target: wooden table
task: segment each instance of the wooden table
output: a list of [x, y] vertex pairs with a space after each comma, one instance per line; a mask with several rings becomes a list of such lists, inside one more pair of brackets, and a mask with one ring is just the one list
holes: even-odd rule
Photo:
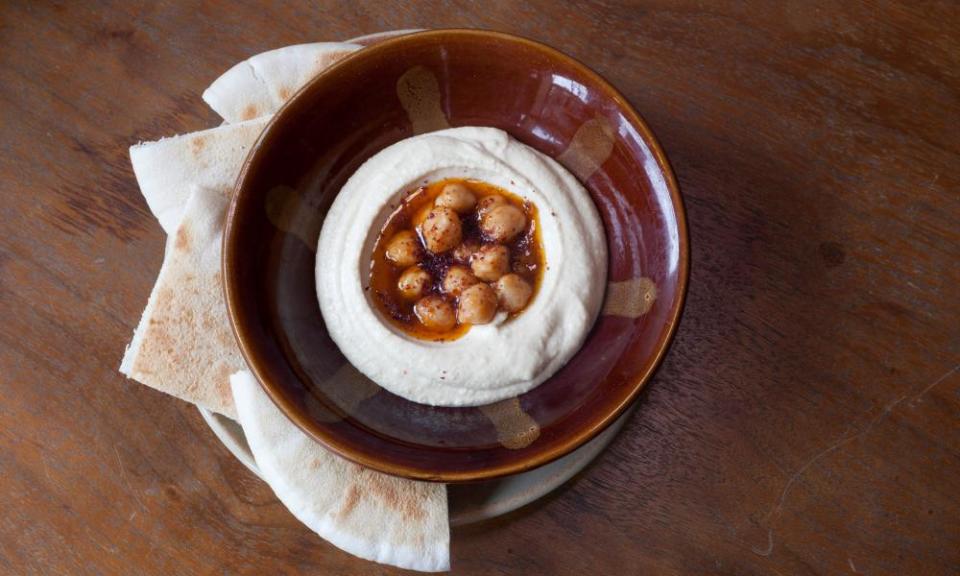
[[589, 63], [623, 90], [656, 131], [673, 164], [685, 198], [692, 239], [692, 271], [688, 301], [674, 345], [624, 432], [594, 465], [555, 494], [504, 519], [452, 533], [455, 574], [956, 574], [960, 569], [960, 49], [960, 6], [954, 3], [764, 2], [736, 6], [707, 2], [657, 2], [623, 5], [503, 2], [452, 5], [209, 3], [104, 3], [3, 2], [0, 8], [0, 427], [0, 574], [391, 574], [395, 571], [350, 557], [311, 534], [217, 442], [194, 408], [122, 378], [116, 369], [161, 264], [164, 236], [138, 193], [126, 152], [131, 143], [213, 126], [218, 120], [199, 98], [204, 87], [230, 65], [254, 53], [292, 43], [339, 39], [387, 29], [458, 26], [496, 28], [548, 42]]

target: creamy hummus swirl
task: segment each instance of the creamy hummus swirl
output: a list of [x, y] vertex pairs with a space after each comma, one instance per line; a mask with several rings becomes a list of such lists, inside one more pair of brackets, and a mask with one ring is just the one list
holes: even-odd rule
[[[344, 355], [361, 372], [391, 392], [415, 402], [443, 406], [478, 406], [523, 394], [548, 379], [578, 351], [601, 308], [606, 281], [607, 255], [603, 226], [596, 209], [584, 187], [556, 161], [515, 140], [501, 129], [464, 127], [430, 133], [403, 140], [378, 153], [361, 166], [340, 191], [324, 221], [317, 250], [316, 281], [319, 303], [328, 331]], [[490, 324], [473, 326], [461, 338], [447, 342], [429, 342], [408, 336], [380, 315], [367, 289], [372, 253], [379, 231], [405, 192], [444, 178], [478, 179], [505, 189], [534, 203], [538, 210], [546, 265], [539, 290], [522, 314], [505, 321], [503, 315]]]

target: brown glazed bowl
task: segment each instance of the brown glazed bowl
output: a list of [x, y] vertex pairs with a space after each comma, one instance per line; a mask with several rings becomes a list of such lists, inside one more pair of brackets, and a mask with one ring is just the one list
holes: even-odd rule
[[[665, 353], [681, 313], [688, 273], [688, 242], [684, 212], [674, 176], [652, 132], [619, 92], [582, 64], [547, 46], [505, 34], [468, 30], [438, 30], [381, 41], [342, 60], [309, 83], [276, 114], [245, 162], [230, 209], [224, 238], [223, 269], [226, 299], [235, 334], [248, 364], [277, 406], [306, 433], [336, 453], [365, 466], [394, 475], [433, 481], [462, 482], [493, 478], [532, 469], [570, 452], [600, 432], [629, 407]], [[386, 146], [424, 131], [468, 125], [497, 127], [564, 164], [585, 184], [603, 219], [609, 248], [609, 282], [604, 309], [579, 353], [548, 381], [520, 397], [479, 408], [443, 408], [414, 403], [385, 391], [358, 373], [346, 360], [327, 334], [317, 301], [314, 274], [318, 233], [332, 200], [360, 164]], [[320, 261], [337, 258], [338, 254], [319, 254]]]

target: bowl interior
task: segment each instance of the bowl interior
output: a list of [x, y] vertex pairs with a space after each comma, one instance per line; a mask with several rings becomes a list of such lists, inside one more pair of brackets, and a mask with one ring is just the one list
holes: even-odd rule
[[[510, 36], [472, 31], [436, 31], [401, 37], [362, 50], [324, 73], [301, 91], [277, 115], [246, 162], [229, 215], [224, 246], [224, 278], [230, 316], [244, 356], [273, 399], [299, 426], [336, 452], [367, 466], [396, 475], [451, 482], [488, 478], [529, 469], [569, 452], [610, 424], [634, 398], [658, 362], [669, 341], [682, 304], [687, 264], [686, 230], [680, 200], [670, 169], [647, 127], [611, 87], [580, 64], [544, 46]], [[609, 302], [578, 354], [550, 380], [518, 398], [485, 408], [443, 408], [416, 404], [383, 390], [352, 368], [326, 333], [315, 292], [316, 241], [326, 210], [347, 179], [369, 157], [390, 144], [427, 130], [468, 125], [497, 127], [568, 166], [585, 184], [604, 220], [609, 249]], [[320, 266], [336, 254], [320, 254]]]

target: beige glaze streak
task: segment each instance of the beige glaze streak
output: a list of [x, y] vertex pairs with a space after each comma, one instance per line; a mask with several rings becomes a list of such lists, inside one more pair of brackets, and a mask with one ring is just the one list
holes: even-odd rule
[[615, 130], [608, 120], [599, 116], [585, 122], [576, 132], [568, 148], [557, 157], [558, 161], [575, 175], [581, 182], [585, 182], [599, 169], [612, 153], [615, 137]]
[[300, 209], [301, 198], [295, 189], [284, 186], [276, 186], [268, 192], [265, 202], [265, 209], [269, 221], [277, 228], [300, 239], [311, 251], [315, 251], [322, 221], [318, 213], [314, 210]]
[[540, 428], [537, 422], [522, 409], [518, 398], [513, 398], [495, 403], [479, 407], [481, 411], [493, 424], [497, 432], [498, 440], [503, 446], [509, 449], [519, 449], [529, 446], [540, 436]]
[[655, 302], [657, 295], [657, 287], [650, 278], [641, 277], [621, 282], [612, 282], [608, 284], [605, 302], [601, 314], [631, 318], [636, 318], [647, 313]]
[[445, 129], [450, 127], [442, 106], [442, 102], [439, 84], [435, 75], [428, 69], [422, 66], [415, 66], [404, 73], [397, 81], [397, 94], [413, 126], [414, 135]]

